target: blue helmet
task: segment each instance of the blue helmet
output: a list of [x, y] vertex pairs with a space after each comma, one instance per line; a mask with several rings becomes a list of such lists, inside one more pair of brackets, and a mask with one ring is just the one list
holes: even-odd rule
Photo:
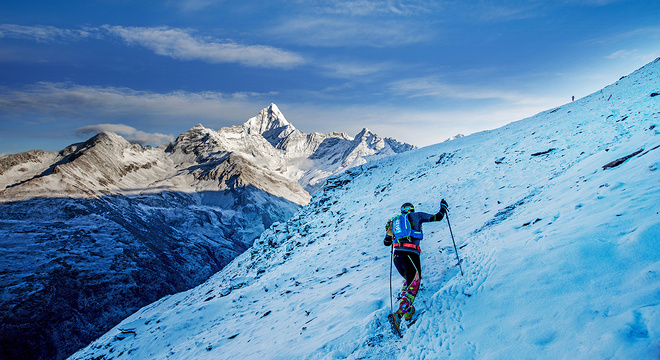
[[408, 202], [405, 202], [401, 207], [401, 213], [404, 214], [414, 212], [414, 205]]

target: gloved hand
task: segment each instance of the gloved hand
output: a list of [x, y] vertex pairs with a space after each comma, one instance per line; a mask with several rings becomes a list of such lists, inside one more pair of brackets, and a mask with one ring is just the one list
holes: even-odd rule
[[386, 235], [384, 239], [384, 245], [387, 246], [391, 246], [392, 244], [392, 242], [393, 238], [391, 236], [387, 235]]
[[448, 203], [444, 200], [446, 199], [442, 199], [441, 202], [441, 208], [440, 212], [444, 214], [442, 215], [446, 215], [448, 212]]

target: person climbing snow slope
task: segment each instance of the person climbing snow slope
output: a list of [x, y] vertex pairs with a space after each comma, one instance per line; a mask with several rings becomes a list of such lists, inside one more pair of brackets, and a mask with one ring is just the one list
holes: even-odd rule
[[399, 323], [402, 318], [408, 321], [412, 320], [415, 310], [413, 303], [419, 289], [421, 280], [420, 243], [423, 238], [422, 223], [439, 221], [444, 218], [448, 210], [448, 203], [442, 198], [440, 211], [436, 215], [423, 212], [415, 212], [414, 207], [411, 203], [404, 203], [401, 207], [401, 213], [387, 222], [386, 227], [386, 235], [384, 241], [384, 246], [393, 246], [393, 263], [399, 273], [404, 279], [402, 290], [398, 297], [399, 301], [398, 310], [390, 316], [398, 333]]

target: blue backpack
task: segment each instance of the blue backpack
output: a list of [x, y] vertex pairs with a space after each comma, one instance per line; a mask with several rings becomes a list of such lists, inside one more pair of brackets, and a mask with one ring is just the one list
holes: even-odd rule
[[401, 214], [396, 216], [392, 220], [392, 231], [396, 240], [404, 240], [411, 241], [412, 238], [420, 240], [423, 238], [423, 232], [412, 229], [411, 224], [408, 218], [408, 214]]

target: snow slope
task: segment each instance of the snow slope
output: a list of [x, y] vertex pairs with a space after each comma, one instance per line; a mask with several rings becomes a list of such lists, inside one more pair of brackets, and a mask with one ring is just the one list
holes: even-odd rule
[[[253, 246], [203, 285], [147, 305], [70, 359], [437, 359], [651, 359], [660, 356], [660, 209], [658, 190], [660, 183], [660, 95], [660, 58], [627, 77], [583, 99], [506, 126], [370, 163], [333, 177], [293, 219], [272, 225]], [[465, 275], [460, 276], [446, 222], [425, 224], [422, 257], [423, 286], [415, 303], [422, 316], [405, 332], [402, 341], [393, 336], [385, 319], [389, 310], [389, 248], [383, 246], [384, 225], [404, 201], [414, 202], [418, 211], [436, 212], [443, 197], [450, 203], [450, 217]], [[394, 273], [395, 292], [402, 280]]]

